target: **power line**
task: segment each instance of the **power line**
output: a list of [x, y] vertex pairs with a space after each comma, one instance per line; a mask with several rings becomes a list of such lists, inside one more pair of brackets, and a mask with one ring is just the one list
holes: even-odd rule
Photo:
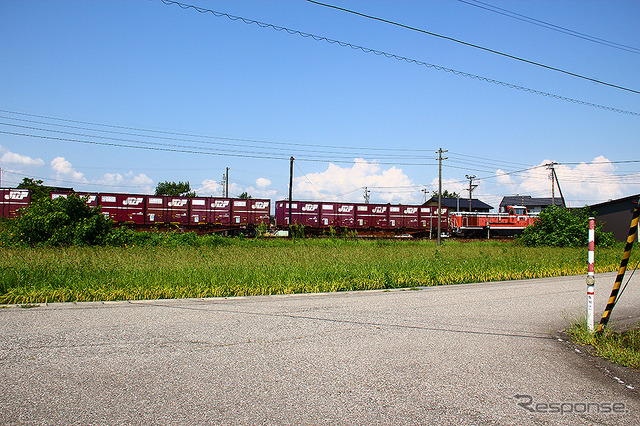
[[316, 41], [322, 41], [332, 44], [336, 44], [342, 47], [347, 47], [367, 53], [372, 53], [376, 55], [434, 69], [440, 71], [448, 72], [457, 75], [509, 88], [581, 105], [634, 116], [640, 116], [640, 113], [588, 102], [555, 94], [525, 87], [449, 68], [390, 53], [320, 36], [245, 18], [211, 10], [170, 0], [160, 0], [166, 5], [176, 5], [184, 9], [193, 9], [201, 13], [210, 13], [217, 17], [225, 17], [234, 21], [241, 21], [249, 25], [256, 25], [262, 28], [269, 28], [279, 31], [284, 31], [292, 35], [298, 35], [305, 38], [311, 38]]
[[313, 188], [317, 194], [321, 197], [323, 201], [326, 201], [323, 195], [322, 194], [316, 187], [313, 183], [308, 177], [307, 174], [303, 171], [302, 170], [296, 162], [296, 166], [303, 176], [309, 183]]
[[640, 49], [630, 46], [596, 37], [547, 22], [492, 5], [478, 0], [457, 0], [463, 3], [508, 17], [522, 21], [558, 32], [588, 41], [636, 54], [640, 54]]
[[[0, 109], [0, 112], [19, 115], [72, 123], [111, 128], [137, 131], [167, 135], [191, 137], [231, 141], [246, 142], [262, 144], [287, 146], [288, 147], [295, 146], [335, 149], [347, 149], [377, 151], [399, 151], [422, 152], [430, 152], [433, 150], [423, 149], [383, 148], [325, 145], [319, 144], [295, 143], [261, 140], [257, 139], [237, 138], [195, 134], [148, 129], [137, 127], [132, 127], [76, 120], [55, 117]], [[108, 133], [120, 134], [134, 136], [142, 136], [152, 138], [160, 138], [170, 140], [185, 140], [176, 138], [153, 136], [155, 135], [143, 135], [100, 129], [93, 129], [76, 126], [58, 124], [54, 123], [46, 123], [12, 117], [0, 117], [15, 120], [55, 126], [97, 131]], [[192, 141], [190, 142], [205, 143], [198, 141]]]
[[[245, 158], [250, 158], [268, 160], [288, 160], [288, 158], [269, 155], [262, 155], [239, 153], [226, 153], [207, 151], [195, 149], [187, 149], [175, 147], [169, 147], [169, 144], [161, 144], [165, 147], [137, 145], [132, 145], [121, 143], [74, 139], [50, 136], [29, 134], [16, 132], [0, 131], [0, 134], [4, 134], [41, 139], [76, 143], [107, 146], [114, 147], [138, 149], [154, 151], [193, 154]], [[326, 163], [349, 164], [354, 164], [353, 160], [349, 161], [345, 160], [309, 158], [300, 158], [299, 161]], [[383, 165], [422, 166], [435, 166], [435, 163], [409, 163], [387, 162], [379, 162], [375, 161], [367, 164]]]
[[[35, 127], [3, 122], [0, 122], [0, 125], [32, 130], [83, 137], [88, 137], [125, 142], [145, 144], [160, 146], [166, 146], [182, 148], [205, 149], [214, 149], [212, 148], [204, 148], [185, 145], [146, 141], [127, 139], [98, 135], [92, 135], [84, 133], [79, 133]], [[343, 157], [366, 156], [358, 152], [329, 152], [326, 150], [300, 150], [309, 157], [326, 158], [330, 155]], [[402, 155], [375, 155], [375, 158], [381, 160], [404, 159], [424, 159], [431, 158], [430, 156]], [[161, 139], [186, 142], [215, 144], [210, 142], [163, 137], [156, 137], [150, 136], [156, 139]], [[224, 151], [232, 153], [246, 153], [245, 149], [241, 151], [228, 149], [214, 148], [218, 151]], [[222, 144], [216, 143], [219, 145], [247, 148], [252, 148], [251, 146], [223, 143]], [[291, 149], [287, 150], [283, 148], [269, 148], [273, 150], [285, 151], [285, 154], [291, 154]], [[272, 155], [272, 152], [257, 152], [251, 149], [252, 154]], [[130, 135], [141, 137], [150, 137], [146, 135], [125, 133], [114, 132], [119, 134]], [[320, 153], [320, 155], [312, 153]], [[264, 149], [264, 147], [259, 148]]]
[[450, 41], [494, 54], [525, 63], [578, 78], [607, 86], [629, 92], [640, 94], [640, 91], [628, 88], [572, 72], [516, 56], [457, 39], [428, 31], [382, 18], [377, 17], [352, 10], [324, 3], [314, 0], [307, 0], [308, 2], [322, 6], [338, 10], [370, 19], [418, 32]]

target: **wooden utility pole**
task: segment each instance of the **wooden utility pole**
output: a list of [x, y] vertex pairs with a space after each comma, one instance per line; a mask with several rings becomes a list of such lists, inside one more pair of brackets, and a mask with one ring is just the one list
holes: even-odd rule
[[441, 206], [442, 190], [442, 160], [445, 160], [449, 157], [442, 157], [442, 152], [448, 152], [448, 150], [442, 150], [442, 148], [439, 148], [438, 152], [439, 170], [439, 178], [438, 201], [438, 223], [437, 228], [438, 232], [437, 237], [437, 245], [440, 246], [441, 244], [441, 224], [442, 214], [441, 210], [442, 204]]

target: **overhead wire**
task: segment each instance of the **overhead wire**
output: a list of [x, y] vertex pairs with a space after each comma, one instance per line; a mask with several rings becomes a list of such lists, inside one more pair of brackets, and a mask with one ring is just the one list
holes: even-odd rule
[[560, 26], [525, 15], [492, 5], [488, 3], [477, 0], [458, 0], [459, 2], [482, 9], [505, 16], [535, 25], [591, 42], [614, 48], [636, 54], [640, 54], [640, 49], [635, 47], [611, 41], [583, 33]]
[[[271, 141], [255, 139], [225, 137], [219, 136], [205, 135], [148, 129], [137, 127], [131, 127], [92, 122], [67, 119], [56, 117], [0, 109], [0, 112], [19, 115], [72, 123], [111, 128], [169, 135], [231, 141], [246, 142], [271, 145], [280, 145], [290, 147], [306, 147], [336, 149], [347, 149], [363, 151], [376, 151], [427, 152], [431, 153], [434, 149], [385, 148], [360, 146], [343, 146], [303, 143]], [[94, 129], [76, 126], [22, 119], [4, 116], [0, 116], [0, 118], [43, 124], [60, 127], [66, 127], [85, 130], [90, 130], [108, 133], [120, 134], [132, 136], [142, 136], [152, 138], [160, 138], [170, 140], [185, 140], [180, 138], [162, 137], [151, 135], [144, 135], [101, 129]], [[186, 141], [197, 142], [191, 140]]]
[[487, 52], [532, 65], [595, 83], [637, 94], [640, 94], [640, 91], [615, 84], [605, 82], [601, 80], [565, 70], [538, 62], [530, 60], [517, 56], [509, 54], [468, 42], [463, 41], [452, 37], [443, 35], [383, 18], [377, 17], [349, 9], [329, 4], [320, 2], [316, 0], [306, 0], [307, 2], [326, 7], [345, 12], [373, 20], [389, 24], [413, 31], [425, 34], [450, 41]]
[[[270, 155], [261, 155], [245, 153], [226, 153], [211, 151], [207, 151], [200, 149], [171, 147], [171, 144], [155, 144], [161, 146], [134, 145], [112, 142], [103, 142], [92, 140], [87, 140], [75, 139], [42, 135], [38, 135], [16, 132], [4, 131], [0, 130], [0, 134], [4, 134], [48, 140], [77, 143], [93, 145], [98, 145], [116, 147], [168, 152], [217, 156], [243, 158], [250, 158], [268, 160], [284, 160], [288, 161], [290, 157], [285, 156], [281, 157]], [[344, 160], [328, 158], [323, 159], [306, 157], [308, 158], [297, 158], [298, 161], [344, 164], [353, 164], [354, 160]], [[393, 162], [373, 161], [366, 164], [384, 165], [423, 166], [436, 166], [436, 162], [430, 163], [413, 163]]]
[[[165, 146], [182, 148], [207, 150], [212, 148], [203, 148], [186, 145], [155, 142], [126, 139], [100, 135], [93, 135], [85, 133], [79, 133], [21, 125], [12, 123], [0, 122], [0, 125], [32, 130], [56, 133], [80, 137], [91, 137], [100, 139], [113, 140], [123, 142], [154, 145], [155, 146]], [[292, 151], [298, 153], [298, 152], [311, 158], [342, 158], [347, 157], [351, 159], [355, 156], [367, 156], [357, 152], [329, 152], [325, 150], [301, 150], [303, 151]], [[375, 155], [375, 159], [385, 160], [400, 159], [426, 159], [432, 157], [403, 154], [397, 155], [385, 154], [383, 155]], [[160, 137], [160, 139], [168, 139], [168, 140], [211, 144], [208, 142], [171, 138]], [[218, 152], [239, 153], [248, 153], [245, 150], [240, 151], [227, 149], [215, 148]], [[272, 152], [262, 152], [252, 150], [248, 151], [253, 154], [270, 155], [275, 154]], [[255, 147], [233, 144], [223, 144], [221, 145], [245, 148], [257, 148]], [[283, 148], [270, 148], [282, 151], [285, 151]], [[286, 150], [286, 154], [290, 155], [292, 150]], [[147, 136], [138, 134], [136, 136], [146, 137]]]
[[294, 35], [298, 35], [305, 38], [311, 38], [316, 41], [322, 41], [331, 44], [336, 44], [342, 47], [347, 47], [367, 53], [372, 53], [376, 55], [434, 69], [440, 71], [448, 72], [453, 74], [505, 87], [555, 99], [623, 114], [636, 116], [640, 116], [640, 112], [636, 112], [580, 100], [518, 85], [453, 69], [406, 57], [354, 44], [283, 27], [246, 18], [237, 16], [171, 0], [159, 0], [166, 5], [176, 5], [183, 9], [193, 9], [200, 13], [210, 13], [216, 17], [223, 17], [235, 21], [240, 21], [249, 25], [256, 25], [262, 28], [270, 28], [276, 31], [284, 31], [289, 34]]
[[316, 192], [322, 199], [324, 201], [326, 201], [323, 195], [322, 194], [316, 187], [313, 183], [308, 177], [306, 173], [303, 171], [302, 170], [297, 163], [294, 163], [296, 167], [302, 174], [307, 181], [313, 188]]

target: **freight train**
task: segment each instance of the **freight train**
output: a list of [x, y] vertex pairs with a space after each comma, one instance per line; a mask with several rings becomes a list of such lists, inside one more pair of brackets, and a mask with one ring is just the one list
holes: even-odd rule
[[[181, 197], [112, 193], [88, 193], [78, 192], [77, 195], [84, 199], [89, 207], [100, 207], [102, 214], [118, 225], [128, 226], [137, 229], [172, 229], [193, 230], [200, 233], [221, 232], [251, 234], [255, 228], [261, 225], [269, 227], [271, 204], [269, 199], [251, 199], [204, 197]], [[0, 212], [2, 217], [11, 218], [20, 214], [20, 210], [28, 206], [31, 201], [30, 191], [25, 189], [0, 189]], [[55, 191], [50, 194], [52, 199], [69, 196], [72, 192], [59, 192]]]
[[417, 237], [437, 236], [438, 228], [438, 220], [440, 220], [440, 232], [448, 236], [460, 236], [464, 237], [492, 235], [511, 236], [518, 234], [527, 226], [532, 225], [537, 219], [537, 215], [529, 214], [524, 206], [507, 206], [504, 213], [452, 212], [442, 206], [439, 214], [437, 207], [413, 205], [372, 204], [306, 201], [294, 201], [282, 200], [275, 203], [275, 223], [277, 228], [285, 228], [292, 224], [304, 226], [305, 231], [313, 233], [325, 232], [331, 228], [353, 230], [360, 234], [397, 235], [409, 235]]
[[[130, 226], [139, 229], [171, 229], [194, 230], [200, 233], [219, 232], [252, 234], [257, 227], [270, 227], [276, 230], [288, 230], [292, 224], [303, 228], [305, 233], [315, 235], [337, 232], [354, 232], [359, 235], [386, 236], [409, 235], [415, 237], [437, 237], [439, 219], [442, 235], [464, 237], [479, 236], [488, 238], [492, 235], [511, 236], [519, 233], [537, 220], [537, 215], [529, 214], [524, 206], [507, 206], [504, 213], [483, 213], [453, 212], [442, 206], [440, 213], [436, 206], [406, 205], [280, 200], [275, 203], [275, 221], [270, 220], [271, 201], [267, 199], [252, 199], [205, 197], [180, 197], [111, 193], [80, 193], [90, 207], [100, 207], [103, 215], [113, 220], [116, 225]], [[32, 201], [29, 189], [0, 189], [0, 216], [8, 218], [17, 216]], [[52, 199], [69, 196], [69, 191], [55, 191], [50, 194]]]

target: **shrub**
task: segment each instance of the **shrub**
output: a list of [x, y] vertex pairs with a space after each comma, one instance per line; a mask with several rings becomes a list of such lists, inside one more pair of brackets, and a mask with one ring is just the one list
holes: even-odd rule
[[[572, 211], [566, 208], [559, 208], [553, 205], [540, 213], [539, 219], [534, 224], [527, 227], [517, 239], [518, 243], [529, 246], [577, 247], [586, 245], [588, 241], [588, 227], [589, 217], [594, 214], [586, 207], [577, 211]], [[602, 224], [596, 222], [595, 233], [595, 244], [601, 246], [610, 246], [614, 244], [615, 240], [612, 233], [605, 233], [601, 230]]]
[[8, 221], [8, 227], [11, 235], [10, 242], [14, 244], [63, 246], [76, 245], [99, 245], [104, 243], [106, 235], [110, 232], [112, 224], [110, 219], [106, 219], [101, 213], [99, 208], [92, 208], [87, 206], [84, 199], [79, 198], [75, 193], [66, 198], [60, 197], [53, 200], [46, 198], [41, 198], [33, 202], [27, 207], [22, 215]]

